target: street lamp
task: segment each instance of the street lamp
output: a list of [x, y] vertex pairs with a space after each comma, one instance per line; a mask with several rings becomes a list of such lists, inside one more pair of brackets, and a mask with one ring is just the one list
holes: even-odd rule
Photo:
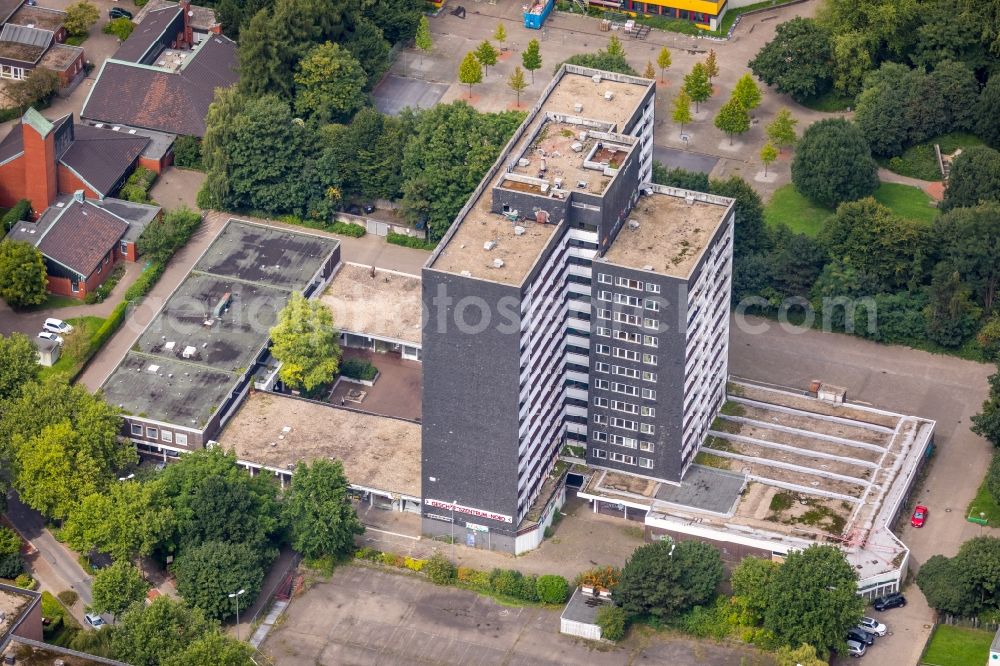
[[228, 597], [235, 600], [236, 612], [236, 624], [237, 640], [240, 640], [239, 617], [239, 597], [245, 593], [245, 589], [241, 589], [234, 593], [228, 594]]

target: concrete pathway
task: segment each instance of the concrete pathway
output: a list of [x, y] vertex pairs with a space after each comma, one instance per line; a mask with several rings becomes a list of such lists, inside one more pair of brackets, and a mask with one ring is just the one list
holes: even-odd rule
[[[248, 640], [251, 636], [254, 620], [266, 610], [276, 591], [290, 571], [294, 569], [298, 561], [298, 554], [289, 548], [284, 548], [271, 566], [261, 586], [261, 591], [257, 598], [247, 607], [241, 608], [239, 613], [240, 623], [228, 625], [227, 630], [231, 635], [236, 636], [243, 640]], [[273, 624], [280, 612], [276, 616], [273, 608], [268, 612], [265, 623], [269, 620]], [[243, 596], [241, 603], [246, 604], [249, 600]], [[260, 643], [254, 643], [255, 648]]]

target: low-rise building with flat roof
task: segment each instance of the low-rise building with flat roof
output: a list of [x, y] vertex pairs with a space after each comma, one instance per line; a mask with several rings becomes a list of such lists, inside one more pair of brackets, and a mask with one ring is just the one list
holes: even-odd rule
[[12, 637], [41, 640], [43, 631], [40, 593], [0, 583], [0, 655], [4, 654], [3, 648]]
[[231, 219], [169, 298], [101, 388], [107, 401], [124, 410], [123, 435], [130, 438], [142, 453], [167, 456], [201, 448], [215, 436], [244, 399], [259, 368], [268, 356], [269, 331], [294, 290], [312, 299], [320, 294], [340, 262], [340, 243], [335, 239]]

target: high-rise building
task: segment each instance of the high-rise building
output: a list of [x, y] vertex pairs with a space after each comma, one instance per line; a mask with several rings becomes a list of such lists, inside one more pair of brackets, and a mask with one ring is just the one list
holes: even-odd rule
[[723, 400], [727, 366], [728, 322], [733, 226], [731, 199], [651, 184], [654, 81], [569, 65], [562, 67], [477, 188], [423, 270], [424, 333], [423, 340], [424, 382], [422, 436], [423, 531], [433, 535], [449, 535], [474, 545], [520, 553], [535, 547], [564, 494], [552, 473], [559, 452], [567, 444], [586, 449], [586, 463], [678, 484]]

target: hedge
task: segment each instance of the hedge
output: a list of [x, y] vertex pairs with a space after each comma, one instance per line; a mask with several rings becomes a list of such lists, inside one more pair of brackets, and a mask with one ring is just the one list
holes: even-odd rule
[[366, 228], [358, 224], [336, 221], [330, 225], [330, 230], [331, 232], [356, 238], [360, 238], [366, 234]]
[[564, 577], [556, 575], [541, 575], [537, 581], [537, 593], [540, 600], [546, 603], [553, 604], [561, 604], [565, 602], [568, 596], [568, 583]]
[[86, 304], [102, 303], [109, 296], [124, 274], [126, 270], [124, 264], [119, 263], [113, 270], [112, 274], [94, 291], [87, 293], [84, 300]]
[[18, 222], [26, 219], [31, 210], [31, 204], [29, 200], [25, 199], [21, 199], [8, 211], [2, 216], [2, 221], [4, 232], [8, 231]]
[[373, 381], [378, 373], [377, 368], [370, 362], [364, 359], [350, 358], [341, 363], [340, 371], [342, 376], [356, 380]]
[[425, 240], [417, 237], [404, 234], [400, 234], [390, 231], [386, 238], [388, 243], [417, 249], [428, 250], [433, 250], [438, 244], [434, 242]]
[[165, 269], [165, 264], [161, 262], [154, 262], [149, 265], [129, 288], [125, 291], [124, 300], [130, 302], [136, 301], [146, 295], [156, 283]]
[[124, 320], [128, 303], [127, 301], [123, 301], [116, 306], [107, 319], [103, 322], [94, 335], [90, 342], [88, 350], [83, 360], [84, 365], [120, 327]]

